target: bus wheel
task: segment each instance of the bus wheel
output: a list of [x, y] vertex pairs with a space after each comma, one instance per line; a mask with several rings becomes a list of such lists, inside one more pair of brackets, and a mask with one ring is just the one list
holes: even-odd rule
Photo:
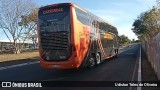
[[115, 55], [113, 56], [117, 57], [118, 51], [118, 49], [114, 49], [114, 53]]
[[96, 53], [95, 57], [96, 59], [96, 65], [100, 64], [101, 62], [101, 58], [100, 53]]
[[94, 55], [91, 55], [90, 59], [89, 57], [89, 66], [91, 69], [94, 65], [95, 67], [95, 59]]

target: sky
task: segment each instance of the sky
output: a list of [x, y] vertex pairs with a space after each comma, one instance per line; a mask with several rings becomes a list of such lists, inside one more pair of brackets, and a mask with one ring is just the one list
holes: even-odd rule
[[125, 35], [129, 37], [129, 39], [137, 39], [136, 35], [132, 32], [131, 28], [134, 21], [140, 14], [141, 13], [150, 9], [154, 6], [152, 5], [156, 5], [156, 0], [33, 0], [39, 5], [37, 6], [42, 6], [51, 4], [67, 2], [71, 2], [76, 4], [94, 14], [100, 17], [108, 22], [117, 28], [120, 35], [124, 34]]
[[[132, 32], [131, 28], [134, 21], [140, 14], [141, 13], [150, 9], [154, 6], [152, 5], [156, 5], [156, 0], [33, 0], [37, 5], [38, 6], [43, 6], [58, 3], [71, 2], [76, 4], [81, 7], [98, 16], [110, 23], [110, 24], [114, 26], [118, 29], [119, 35], [121, 35], [123, 34], [129, 37], [129, 39], [137, 39], [136, 35]], [[4, 39], [3, 38], [0, 34], [0, 40]], [[3, 33], [1, 32], [0, 32], [1, 35]]]

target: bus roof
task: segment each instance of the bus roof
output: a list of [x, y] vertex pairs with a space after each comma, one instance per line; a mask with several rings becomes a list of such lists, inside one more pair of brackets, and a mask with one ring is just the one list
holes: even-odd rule
[[100, 17], [96, 15], [95, 15], [87, 10], [77, 5], [77, 4], [71, 3], [73, 7], [74, 6], [86, 12], [87, 13], [89, 13], [97, 17], [104, 22], [110, 25], [115, 28], [114, 26], [105, 20]]
[[71, 5], [72, 7], [73, 3], [56, 3], [58, 4], [53, 4], [40, 7], [40, 9], [41, 9], [54, 6], [63, 5]]
[[53, 4], [41, 7], [40, 8], [39, 10], [42, 9], [49, 7], [61, 5], [68, 5], [76, 7], [89, 14], [93, 14], [91, 15], [95, 16], [102, 21], [110, 25], [115, 28], [117, 27], [115, 27], [111, 24], [105, 20], [97, 16], [83, 8], [74, 3], [69, 2], [67, 3], [61, 3]]

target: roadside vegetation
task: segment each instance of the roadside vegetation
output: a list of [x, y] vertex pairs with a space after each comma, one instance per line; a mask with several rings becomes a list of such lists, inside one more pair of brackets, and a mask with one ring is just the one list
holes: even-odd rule
[[[12, 46], [10, 47], [13, 51], [15, 53], [19, 53], [21, 52], [25, 42], [28, 41], [32, 42], [36, 47], [37, 41], [37, 12], [38, 10], [36, 4], [31, 0], [0, 0], [0, 30], [3, 30], [0, 32], [4, 32], [4, 33], [10, 42], [13, 42]], [[17, 44], [20, 43], [22, 44]]]
[[147, 41], [157, 35], [160, 31], [160, 0], [157, 0], [157, 5], [153, 7], [149, 10], [141, 13], [134, 22], [133, 25], [132, 31], [136, 34], [141, 41]]
[[120, 35], [119, 37], [120, 37], [119, 43], [121, 44], [119, 45], [127, 45], [131, 43], [131, 41], [128, 37], [124, 35]]
[[0, 54], [0, 62], [10, 61], [17, 60], [24, 60], [22, 59], [29, 60], [34, 59], [34, 60], [38, 59], [39, 55], [38, 51], [37, 50], [33, 50], [29, 52], [25, 52], [18, 54]]
[[[151, 9], [140, 14], [134, 22], [133, 25], [132, 31], [137, 35], [141, 42], [142, 52], [142, 80], [154, 81], [158, 79], [156, 78], [160, 79], [160, 72], [159, 68], [160, 64], [156, 62], [159, 62], [160, 55], [159, 51], [160, 47], [159, 48], [160, 32], [160, 0], [157, 0], [157, 5], [152, 7]], [[141, 89], [148, 90], [152, 90], [149, 88], [146, 89], [145, 87]], [[154, 75], [154, 71], [155, 73], [157, 75]], [[151, 67], [152, 65], [152, 69]], [[151, 78], [152, 77], [154, 78]]]

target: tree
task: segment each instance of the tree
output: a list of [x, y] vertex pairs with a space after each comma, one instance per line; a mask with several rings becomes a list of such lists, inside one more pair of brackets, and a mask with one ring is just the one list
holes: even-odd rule
[[146, 33], [147, 31], [146, 32], [147, 29], [147, 28], [145, 24], [144, 25], [144, 20], [143, 20], [145, 15], [147, 14], [145, 13], [141, 13], [141, 14], [134, 22], [132, 26], [133, 26], [132, 30], [138, 37], [142, 37], [140, 36], [146, 37], [142, 35], [146, 34], [144, 33], [148, 34]]
[[141, 13], [141, 15], [134, 21], [132, 30], [138, 37], [141, 41], [145, 41], [153, 37], [158, 34], [159, 31], [160, 33], [160, 14], [159, 10], [155, 7], [152, 8], [152, 9], [143, 13]]
[[[23, 38], [21, 38], [23, 42], [23, 43], [27, 40], [31, 40], [33, 43], [35, 48], [37, 45], [37, 41], [38, 37], [37, 32], [37, 26], [38, 12], [38, 8], [37, 8], [33, 10], [29, 15], [23, 16], [22, 17], [20, 24], [26, 28], [24, 29], [28, 30], [24, 33], [23, 34], [21, 37]], [[22, 46], [23, 48], [24, 43]]]
[[157, 7], [160, 8], [160, 0], [155, 1], [157, 2]]
[[124, 35], [121, 35], [119, 36], [121, 40], [120, 39], [120, 44], [129, 44], [131, 41], [128, 37]]
[[135, 39], [131, 39], [133, 40], [130, 42], [135, 43]]
[[0, 27], [3, 31], [11, 43], [13, 40], [13, 44], [14, 52], [17, 53], [20, 51], [18, 44], [18, 40], [20, 40], [20, 39], [24, 32], [25, 33], [29, 31], [22, 25], [21, 25], [20, 21], [21, 22], [23, 16], [30, 14], [35, 8], [36, 7], [35, 3], [34, 3], [30, 0], [0, 0]]

